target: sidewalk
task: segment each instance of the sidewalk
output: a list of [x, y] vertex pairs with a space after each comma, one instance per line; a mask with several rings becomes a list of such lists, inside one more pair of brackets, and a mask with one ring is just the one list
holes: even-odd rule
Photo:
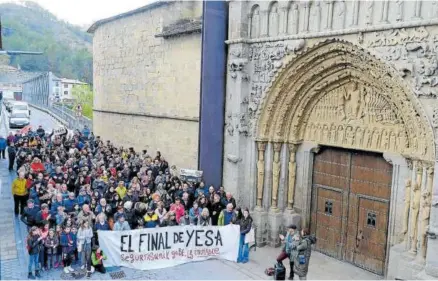
[[[313, 250], [310, 260], [309, 273], [307, 277], [308, 280], [370, 280], [383, 279], [382, 277], [361, 269], [348, 263], [340, 261], [317, 252]], [[269, 267], [273, 267], [277, 257], [281, 250], [281, 248], [264, 247], [250, 252], [250, 262], [246, 264], [238, 264], [230, 262], [223, 262], [236, 268], [236, 270], [242, 271], [253, 279], [260, 280], [273, 279], [264, 274], [265, 269]], [[289, 274], [289, 270], [288, 259], [284, 263], [287, 269], [287, 274]]]

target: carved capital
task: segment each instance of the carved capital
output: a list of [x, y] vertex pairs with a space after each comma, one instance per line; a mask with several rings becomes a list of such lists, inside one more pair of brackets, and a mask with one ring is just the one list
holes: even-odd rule
[[274, 151], [275, 152], [279, 153], [281, 151], [282, 145], [284, 143], [279, 142], [275, 142], [273, 143]]
[[321, 148], [321, 147], [322, 146], [318, 145], [316, 146], [309, 151], [316, 154], [318, 154]]
[[434, 173], [434, 167], [428, 167], [427, 170], [427, 176], [429, 177], [433, 177]]
[[293, 144], [289, 143], [288, 146], [290, 154], [295, 154], [298, 149], [299, 144], [298, 146], [298, 144]]
[[257, 148], [260, 153], [262, 151], [263, 153], [266, 149], [266, 144], [268, 143], [261, 141], [257, 141]]

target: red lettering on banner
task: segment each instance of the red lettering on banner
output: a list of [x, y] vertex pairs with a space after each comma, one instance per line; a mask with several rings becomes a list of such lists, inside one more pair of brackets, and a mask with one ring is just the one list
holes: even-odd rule
[[192, 250], [192, 249], [187, 250], [180, 248], [180, 249], [169, 251], [155, 252], [151, 252], [142, 254], [138, 254], [132, 253], [128, 255], [124, 254], [121, 254], [121, 261], [130, 263], [150, 261], [171, 260], [169, 259], [184, 258], [191, 259], [202, 258], [206, 258], [218, 256], [220, 255], [220, 248], [208, 248], [196, 249]]

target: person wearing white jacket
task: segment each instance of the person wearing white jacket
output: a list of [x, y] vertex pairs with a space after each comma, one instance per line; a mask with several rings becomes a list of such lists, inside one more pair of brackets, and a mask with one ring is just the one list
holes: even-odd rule
[[91, 265], [91, 247], [93, 235], [93, 233], [92, 229], [87, 220], [83, 220], [85, 221], [82, 221], [81, 225], [77, 233], [77, 243], [78, 251], [81, 255], [81, 268], [84, 269], [86, 268], [89, 275], [91, 275], [92, 270]]

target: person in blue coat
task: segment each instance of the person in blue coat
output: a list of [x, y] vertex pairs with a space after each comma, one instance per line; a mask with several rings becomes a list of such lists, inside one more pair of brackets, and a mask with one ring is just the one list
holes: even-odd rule
[[90, 132], [91, 132], [87, 125], [85, 125], [82, 131], [82, 134], [87, 141], [89, 137], [90, 136]]
[[75, 198], [75, 194], [72, 192], [70, 192], [69, 195], [70, 196], [66, 199], [64, 199], [64, 205], [66, 214], [67, 213], [71, 213], [75, 211], [74, 208], [75, 205], [78, 204], [78, 200]]
[[4, 137], [4, 136], [1, 135], [0, 138], [0, 155], [2, 159], [6, 159], [5, 157], [5, 153], [7, 146], [7, 141]]

